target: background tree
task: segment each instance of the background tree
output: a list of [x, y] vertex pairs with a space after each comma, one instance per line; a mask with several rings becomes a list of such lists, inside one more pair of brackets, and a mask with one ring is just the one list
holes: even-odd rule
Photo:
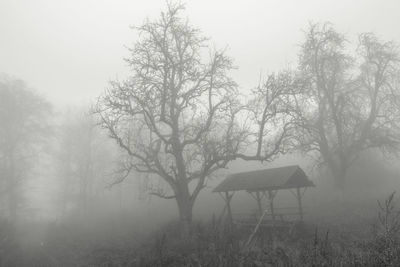
[[343, 35], [334, 30], [330, 24], [319, 25], [312, 25], [306, 34], [299, 61], [299, 78], [302, 83], [303, 97], [298, 98], [299, 124], [301, 131], [299, 139], [303, 149], [307, 151], [315, 151], [319, 154], [331, 173], [337, 186], [343, 189], [347, 171], [364, 151], [375, 148], [385, 150], [398, 148], [399, 143], [399, 129], [400, 117], [398, 101], [400, 94], [398, 86], [399, 74], [399, 56], [396, 45], [392, 42], [383, 42], [379, 40], [371, 33], [360, 35], [358, 47], [355, 55], [349, 52], [348, 43]]
[[[238, 101], [239, 97], [236, 84], [227, 74], [233, 67], [231, 59], [225, 55], [225, 51], [207, 49], [207, 39], [201, 36], [200, 31], [179, 16], [184, 6], [169, 4], [166, 12], [157, 21], [146, 21], [142, 26], [135, 28], [139, 33], [140, 39], [131, 50], [131, 56], [126, 60], [131, 68], [131, 76], [124, 82], [113, 81], [111, 87], [99, 100], [96, 111], [101, 118], [101, 126], [107, 129], [110, 135], [129, 156], [121, 181], [131, 170], [148, 175], [162, 178], [171, 190], [153, 189], [149, 193], [167, 199], [175, 199], [178, 207], [180, 219], [184, 226], [185, 231], [189, 229], [192, 219], [192, 208], [199, 193], [205, 187], [207, 178], [236, 159], [251, 160], [270, 160], [276, 155], [283, 151], [283, 145], [290, 131], [290, 121], [277, 121], [281, 106], [279, 101], [284, 95], [283, 90], [276, 94], [258, 92], [259, 101], [253, 100], [252, 105], [245, 109]], [[272, 125], [281, 127], [272, 131], [266, 128]], [[261, 84], [267, 92], [269, 83]], [[249, 154], [251, 149], [255, 149], [256, 153]], [[208, 56], [209, 61], [202, 60]]]
[[18, 209], [21, 203], [22, 197], [22, 190], [21, 186], [24, 179], [28, 177], [32, 167], [33, 160], [37, 158], [36, 153], [45, 139], [49, 134], [49, 127], [48, 120], [51, 110], [50, 104], [40, 96], [29, 90], [23, 81], [10, 78], [3, 75], [0, 79], [0, 165], [1, 181], [3, 189], [1, 193], [6, 196], [7, 209], [9, 218], [14, 221], [17, 217]]
[[59, 208], [60, 215], [66, 215], [68, 210], [77, 211], [82, 217], [86, 218], [90, 210], [94, 205], [99, 192], [105, 188], [107, 184], [104, 178], [110, 173], [113, 166], [113, 162], [116, 157], [116, 152], [115, 147], [111, 145], [109, 139], [96, 126], [95, 119], [88, 109], [82, 108], [69, 110], [65, 113], [57, 135], [58, 139], [58, 145], [56, 161], [57, 163], [57, 177], [60, 177], [60, 191], [58, 197]]

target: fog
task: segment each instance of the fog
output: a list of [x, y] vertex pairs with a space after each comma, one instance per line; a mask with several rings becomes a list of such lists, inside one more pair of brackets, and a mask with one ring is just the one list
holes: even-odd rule
[[[252, 1], [124, 1], [1, 0], [0, 8], [0, 266], [367, 266], [397, 266], [400, 262], [396, 256], [400, 251], [400, 218], [396, 192], [400, 186], [400, 45], [399, 18], [400, 2], [393, 0], [320, 1], [314, 0]], [[223, 183], [233, 183], [220, 192], [212, 191]], [[242, 182], [232, 182], [234, 175], [241, 176]], [[255, 171], [266, 171], [260, 179]]]
[[[122, 58], [129, 56], [125, 46], [130, 46], [138, 38], [130, 26], [139, 25], [148, 17], [156, 17], [165, 3], [161, 0], [139, 1], [53, 1], [40, 0], [34, 2], [27, 0], [10, 1], [4, 0], [0, 2], [1, 58], [0, 64], [1, 71], [27, 81], [29, 85], [45, 95], [50, 100], [58, 105], [79, 105], [93, 100], [104, 90], [109, 80], [118, 77], [125, 77], [128, 71]], [[391, 0], [383, 2], [370, 0], [364, 1], [267, 1], [210, 1], [192, 1], [187, 4], [186, 16], [190, 18], [191, 23], [201, 29], [219, 47], [227, 47], [238, 68], [235, 74], [235, 79], [243, 89], [254, 87], [258, 81], [260, 72], [265, 73], [287, 67], [295, 62], [303, 35], [302, 30], [306, 29], [309, 22], [332, 22], [339, 31], [348, 34], [349, 38], [355, 38], [356, 34], [363, 32], [374, 32], [385, 40], [400, 40], [400, 35], [397, 30], [399, 3], [395, 0]]]

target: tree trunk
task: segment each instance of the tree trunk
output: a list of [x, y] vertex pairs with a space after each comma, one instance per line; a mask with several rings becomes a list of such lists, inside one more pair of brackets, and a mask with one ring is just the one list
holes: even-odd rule
[[346, 171], [341, 168], [334, 170], [331, 171], [334, 181], [334, 186], [341, 191], [343, 191], [345, 190], [346, 178]]
[[346, 190], [345, 189], [345, 177], [341, 175], [334, 175], [334, 181], [335, 187], [342, 191]]
[[9, 218], [12, 222], [16, 222], [17, 218], [17, 203], [16, 194], [15, 190], [13, 190], [8, 192], [8, 202], [9, 214]]
[[8, 168], [6, 176], [7, 178], [7, 183], [8, 205], [8, 211], [9, 219], [13, 222], [15, 222], [17, 218], [17, 193], [15, 172], [14, 157], [13, 153], [11, 152], [8, 158]]
[[182, 231], [181, 230], [182, 236], [183, 238], [187, 238], [189, 237], [191, 233], [192, 223], [193, 205], [190, 199], [190, 196], [186, 196], [184, 197], [177, 197], [176, 201], [177, 201], [178, 208], [181, 227]]
[[328, 172], [333, 180], [333, 184], [332, 185], [337, 189], [343, 192], [345, 188], [345, 186], [347, 170], [342, 162], [337, 161], [339, 160], [334, 160], [333, 158], [328, 155], [323, 155], [324, 160], [327, 164], [327, 168]]

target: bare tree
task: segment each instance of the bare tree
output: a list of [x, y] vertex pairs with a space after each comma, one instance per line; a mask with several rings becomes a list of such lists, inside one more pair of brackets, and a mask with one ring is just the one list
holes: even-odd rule
[[299, 74], [297, 78], [301, 80], [303, 95], [298, 100], [299, 125], [301, 129], [300, 142], [304, 150], [317, 152], [330, 171], [337, 186], [343, 189], [347, 171], [362, 153], [369, 149], [376, 148], [384, 150], [398, 148], [399, 142], [398, 127], [400, 122], [398, 101], [400, 94], [398, 86], [399, 74], [399, 56], [396, 45], [392, 42], [381, 42], [371, 33], [360, 35], [357, 51], [354, 55], [349, 52], [346, 39], [343, 35], [335, 31], [329, 23], [322, 25], [311, 25], [302, 48], [299, 65]]
[[58, 136], [57, 169], [57, 176], [61, 178], [60, 187], [60, 192], [58, 202], [61, 215], [65, 215], [67, 210], [67, 206], [71, 206], [74, 210], [78, 210], [85, 219], [90, 211], [90, 207], [96, 194], [96, 187], [100, 187], [104, 188], [105, 184], [104, 178], [106, 173], [111, 171], [107, 168], [111, 168], [115, 153], [111, 147], [109, 139], [96, 128], [95, 118], [87, 109], [81, 108], [77, 110], [67, 112], [64, 116], [64, 120], [59, 129]]
[[[107, 129], [110, 135], [129, 156], [129, 160], [124, 169], [124, 175], [116, 182], [120, 182], [131, 170], [148, 175], [162, 178], [171, 190], [153, 189], [149, 193], [165, 199], [176, 199], [180, 218], [186, 232], [192, 223], [192, 209], [197, 197], [206, 184], [206, 179], [218, 170], [227, 166], [229, 162], [237, 159], [250, 160], [270, 160], [276, 155], [283, 152], [283, 145], [289, 132], [289, 121], [279, 121], [275, 115], [280, 111], [280, 105], [276, 105], [285, 94], [281, 93], [260, 95], [246, 108], [240, 104], [236, 83], [227, 74], [233, 67], [231, 59], [225, 55], [225, 51], [207, 49], [207, 39], [201, 36], [201, 32], [178, 15], [185, 8], [181, 5], [169, 4], [166, 12], [161, 13], [161, 18], [155, 21], [146, 21], [142, 26], [135, 28], [139, 33], [140, 39], [131, 50], [131, 55], [127, 60], [132, 70], [130, 78], [123, 82], [111, 81], [111, 87], [99, 100], [96, 111], [101, 118], [101, 126]], [[266, 130], [268, 126], [280, 127], [272, 130]], [[269, 83], [262, 83], [259, 87], [268, 87]], [[256, 149], [256, 153], [249, 155], [250, 149]], [[202, 59], [208, 56], [210, 60], [206, 62]]]
[[0, 80], [0, 168], [2, 188], [1, 193], [6, 196], [8, 216], [12, 221], [16, 220], [18, 211], [22, 198], [22, 191], [21, 186], [24, 180], [28, 177], [31, 170], [33, 160], [37, 158], [36, 153], [49, 133], [49, 129], [48, 119], [51, 109], [50, 105], [44, 99], [28, 89], [23, 81], [10, 78], [4, 75]]
[[57, 195], [57, 209], [60, 216], [64, 216], [66, 214], [73, 190], [73, 177], [74, 179], [73, 170], [73, 162], [74, 158], [73, 147], [74, 142], [72, 137], [73, 135], [72, 127], [70, 126], [72, 123], [70, 116], [64, 115], [64, 120], [58, 129], [59, 133], [57, 133], [57, 145], [58, 147], [55, 158], [56, 162], [55, 164], [57, 177], [62, 180], [60, 184], [60, 190]]

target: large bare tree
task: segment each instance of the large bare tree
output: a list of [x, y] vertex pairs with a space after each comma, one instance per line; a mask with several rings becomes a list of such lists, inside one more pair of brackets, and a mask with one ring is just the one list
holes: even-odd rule
[[139, 33], [139, 39], [131, 50], [131, 55], [127, 60], [131, 69], [131, 76], [124, 82], [113, 81], [110, 88], [99, 100], [96, 110], [101, 119], [101, 125], [108, 130], [109, 134], [129, 155], [129, 162], [126, 166], [126, 174], [131, 170], [148, 175], [162, 178], [168, 186], [169, 190], [154, 189], [149, 193], [167, 199], [176, 199], [181, 221], [187, 230], [192, 222], [192, 208], [201, 190], [205, 187], [207, 178], [218, 170], [227, 166], [229, 162], [237, 159], [267, 161], [284, 151], [284, 145], [291, 130], [291, 120], [287, 117], [288, 111], [282, 104], [289, 90], [284, 86], [282, 77], [272, 75], [255, 90], [257, 97], [247, 106], [241, 106], [236, 83], [229, 77], [229, 72], [233, 67], [231, 59], [225, 55], [225, 51], [209, 49], [207, 45], [208, 40], [201, 35], [200, 31], [192, 26], [179, 15], [184, 6], [169, 4], [167, 9], [158, 20], [145, 22], [142, 26], [135, 28]]
[[349, 52], [349, 43], [343, 35], [334, 30], [331, 24], [327, 23], [323, 25], [317, 24], [312, 25], [306, 33], [306, 39], [302, 47], [299, 63], [299, 77], [301, 81], [303, 93], [302, 97], [298, 99], [299, 125], [302, 133], [299, 137], [302, 148], [308, 151], [315, 151], [319, 154], [331, 173], [337, 186], [343, 189], [347, 171], [362, 153], [366, 150], [376, 148], [385, 150], [398, 148], [399, 142], [399, 125], [400, 121], [399, 104], [400, 91], [398, 85], [400, 71], [399, 56], [396, 44], [392, 42], [382, 42], [377, 37], [370, 33], [360, 35], [356, 53]]

